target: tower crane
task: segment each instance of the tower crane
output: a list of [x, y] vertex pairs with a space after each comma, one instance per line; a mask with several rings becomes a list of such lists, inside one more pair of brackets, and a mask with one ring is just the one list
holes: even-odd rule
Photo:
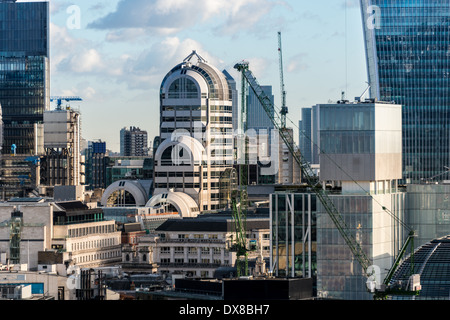
[[56, 101], [57, 103], [57, 110], [61, 110], [62, 106], [62, 101], [67, 101], [65, 102], [74, 101], [83, 101], [82, 98], [81, 98], [77, 96], [52, 96], [51, 98], [50, 96], [50, 101]]
[[248, 185], [248, 138], [246, 137], [247, 129], [247, 120], [248, 110], [247, 105], [248, 85], [243, 75], [241, 81], [241, 106], [240, 131], [238, 137], [238, 156], [237, 154], [239, 171], [238, 188], [232, 190], [231, 199], [231, 204], [234, 222], [235, 233], [236, 237], [233, 249], [236, 253], [236, 268], [238, 277], [248, 275], [248, 250], [246, 232], [246, 223], [248, 204], [247, 183]]
[[[242, 74], [242, 78], [246, 81], [255, 94], [286, 145], [297, 163], [303, 172], [303, 175], [309, 187], [315, 194], [317, 198], [321, 203], [324, 209], [333, 222], [336, 227], [355, 258], [359, 263], [365, 276], [366, 276], [370, 282], [374, 275], [374, 270], [370, 268], [372, 265], [371, 261], [359, 243], [355, 238], [339, 212], [327, 194], [327, 191], [317, 185], [310, 174], [311, 170], [309, 162], [305, 160], [301, 153], [295, 151], [293, 145], [289, 143], [292, 139], [288, 130], [283, 130], [284, 118], [282, 113], [278, 114], [270, 99], [269, 100], [255, 77], [249, 68], [249, 62], [243, 61], [234, 65], [234, 68]], [[415, 232], [405, 225], [397, 216], [393, 215], [383, 206], [383, 210], [392, 215], [398, 222], [410, 230], [406, 240], [398, 254], [392, 266], [382, 284], [377, 284], [377, 286], [370, 291], [374, 294], [374, 299], [384, 299], [390, 294], [418, 295], [420, 288], [398, 288], [390, 283], [393, 276], [409, 245], [411, 246], [411, 257], [413, 257], [414, 250], [413, 241], [415, 236]], [[272, 114], [271, 110], [275, 110]]]
[[281, 32], [278, 32], [278, 41], [279, 63], [280, 80], [281, 94], [281, 101], [282, 101], [280, 114], [281, 112], [281, 128], [285, 128], [286, 126], [286, 116], [288, 112], [288, 109], [286, 105], [286, 94], [284, 82], [283, 62], [282, 47]]

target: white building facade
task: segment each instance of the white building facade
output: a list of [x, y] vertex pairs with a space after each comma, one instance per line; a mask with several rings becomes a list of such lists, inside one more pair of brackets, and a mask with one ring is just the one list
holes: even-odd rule
[[[397, 181], [402, 178], [402, 106], [390, 103], [369, 101], [361, 103], [350, 103], [345, 101], [341, 103], [321, 105], [317, 106], [320, 140], [320, 179], [323, 185], [333, 188], [333, 192], [328, 195], [357, 242], [362, 248], [375, 269], [379, 270], [378, 279], [383, 281], [408, 234], [399, 221], [405, 221], [405, 192], [399, 191]], [[366, 272], [351, 252], [321, 202], [317, 200], [317, 290], [321, 297], [350, 300], [373, 299], [372, 295], [368, 292]]]
[[19, 265], [26, 264], [28, 270], [37, 270], [39, 266], [39, 252], [51, 251], [62, 255], [62, 263], [69, 265], [76, 265], [83, 268], [102, 266], [121, 262], [121, 232], [116, 230], [115, 221], [103, 219], [103, 214], [100, 209], [74, 208], [65, 208], [65, 203], [46, 202], [38, 199], [35, 203], [26, 202], [2, 203], [0, 208], [0, 251], [2, 259], [1, 264], [8, 265]]
[[[186, 193], [193, 197], [197, 203], [200, 211], [215, 210], [221, 208], [220, 189], [220, 179], [222, 173], [233, 165], [233, 92], [229, 77], [208, 63], [194, 51], [166, 75], [161, 84], [160, 99], [161, 112], [160, 127], [161, 144], [156, 152], [155, 163], [155, 195], [171, 189]], [[179, 141], [180, 134], [190, 137]]]

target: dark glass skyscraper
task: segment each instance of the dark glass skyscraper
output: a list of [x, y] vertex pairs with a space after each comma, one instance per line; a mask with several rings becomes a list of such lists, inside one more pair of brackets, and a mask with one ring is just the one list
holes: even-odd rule
[[369, 81], [371, 85], [371, 97], [379, 100], [390, 101], [403, 105], [403, 178], [405, 182], [418, 182], [432, 178], [436, 180], [450, 179], [449, 172], [445, 173], [450, 164], [450, 2], [446, 0], [361, 0], [361, 6], [364, 29]]
[[13, 143], [17, 148], [15, 153], [29, 155], [37, 153], [37, 125], [41, 125], [43, 121], [43, 111], [49, 108], [49, 2], [23, 2], [19, 3], [9, 0], [0, 0], [0, 103], [3, 111], [4, 133], [3, 154], [10, 154]]

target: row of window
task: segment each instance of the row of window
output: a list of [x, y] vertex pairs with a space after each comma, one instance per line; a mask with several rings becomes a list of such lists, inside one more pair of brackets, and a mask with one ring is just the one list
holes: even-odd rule
[[200, 184], [198, 183], [155, 183], [155, 188], [169, 189], [173, 188], [182, 189], [191, 189], [195, 188], [196, 189], [200, 188]]
[[207, 106], [205, 105], [199, 106], [201, 105], [181, 105], [179, 106], [163, 106], [162, 109], [163, 113], [165, 111], [201, 111], [201, 110], [205, 111], [207, 110]]
[[106, 239], [101, 239], [85, 241], [76, 242], [69, 244], [67, 250], [70, 251], [76, 251], [83, 250], [96, 249], [118, 245], [120, 244], [117, 238], [104, 238]]
[[[170, 258], [163, 258], [159, 260], [162, 265], [166, 264], [172, 264], [181, 265], [185, 264], [185, 260], [182, 258], [175, 258], [172, 262]], [[186, 261], [186, 263], [191, 264], [199, 264], [197, 263], [206, 264], [211, 264], [211, 259], [205, 258], [200, 260], [200, 262], [195, 258], [191, 258]], [[214, 259], [213, 258], [212, 263], [218, 265], [229, 265], [229, 260], [224, 260], [223, 262], [219, 259]]]
[[199, 177], [201, 173], [197, 172], [187, 171], [185, 172], [155, 172], [155, 177]]
[[93, 234], [101, 234], [115, 232], [115, 225], [113, 224], [104, 224], [106, 225], [101, 225], [95, 226], [76, 228], [72, 228], [68, 230], [68, 235], [70, 238], [75, 237], [79, 237], [88, 235]]
[[74, 257], [73, 260], [74, 264], [86, 263], [101, 260], [115, 258], [120, 258], [121, 256], [121, 250], [111, 250], [113, 251], [100, 252], [93, 254], [88, 254]]
[[162, 117], [162, 122], [197, 122], [201, 121], [205, 122], [207, 121], [207, 117], [205, 116], [188, 116], [186, 117]]
[[212, 247], [214, 248], [206, 247], [200, 247], [202, 248], [196, 247], [161, 247], [160, 249], [160, 253], [163, 254], [170, 254], [172, 249], [175, 254], [182, 254], [186, 253], [191, 254], [198, 254], [199, 252], [202, 254], [210, 254], [211, 252], [214, 254], [219, 254], [225, 249], [218, 247]]

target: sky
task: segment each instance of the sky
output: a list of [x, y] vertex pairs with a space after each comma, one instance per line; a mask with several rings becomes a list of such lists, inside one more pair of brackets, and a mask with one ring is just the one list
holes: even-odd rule
[[80, 110], [82, 117], [82, 137], [89, 141], [99, 140], [106, 141], [107, 149], [118, 152], [120, 148], [120, 128], [135, 126], [147, 131], [151, 142], [159, 133], [159, 89], [164, 76], [194, 50], [220, 70], [226, 70], [239, 82], [239, 75], [232, 66], [245, 59], [261, 85], [272, 85], [277, 109], [281, 106], [278, 43], [277, 33], [281, 30], [286, 99], [289, 110], [288, 123], [296, 132], [302, 108], [340, 99], [342, 90], [346, 92], [347, 99], [352, 100], [367, 88], [367, 75], [359, 0], [100, 0], [80, 0], [76, 1], [50, 0], [50, 50], [51, 96], [79, 96], [84, 100], [71, 102], [71, 107]]

